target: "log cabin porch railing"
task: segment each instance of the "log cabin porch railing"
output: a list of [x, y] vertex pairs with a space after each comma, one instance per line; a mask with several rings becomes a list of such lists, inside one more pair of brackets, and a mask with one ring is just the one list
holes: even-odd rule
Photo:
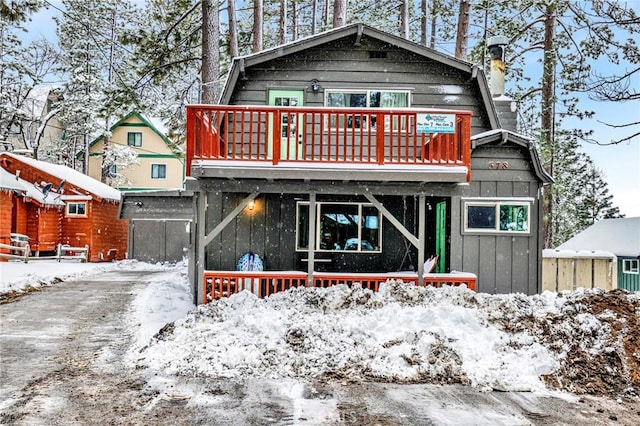
[[[230, 296], [245, 290], [253, 293], [260, 298], [269, 296], [274, 293], [296, 287], [310, 287], [307, 273], [294, 271], [274, 271], [252, 272], [230, 271], [205, 271], [203, 278], [203, 304], [212, 300]], [[391, 279], [401, 280], [406, 283], [416, 285], [437, 287], [466, 285], [470, 289], [475, 291], [477, 278], [474, 274], [458, 272], [448, 273], [426, 273], [421, 281], [415, 273], [340, 273], [314, 272], [312, 287], [328, 287], [341, 284], [351, 285], [356, 284], [374, 291], [378, 291], [380, 285]]]
[[[187, 107], [186, 159], [187, 163], [186, 172], [190, 177], [193, 161], [203, 160], [256, 161], [275, 165], [287, 162], [369, 164], [464, 166], [470, 171], [471, 144], [471, 112], [405, 108], [388, 109], [376, 108], [275, 107], [265, 106], [213, 105], [191, 105]], [[440, 132], [435, 132], [432, 127], [425, 127], [425, 123], [436, 116], [445, 124]], [[468, 171], [467, 182], [471, 178]]]

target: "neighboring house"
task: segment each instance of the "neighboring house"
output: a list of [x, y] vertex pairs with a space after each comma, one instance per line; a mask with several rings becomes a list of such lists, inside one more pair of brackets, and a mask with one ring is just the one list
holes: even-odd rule
[[556, 248], [561, 251], [566, 250], [578, 251], [607, 252], [617, 256], [617, 275], [613, 287], [633, 291], [640, 291], [640, 217], [627, 218], [602, 219]]
[[96, 262], [122, 259], [126, 257], [127, 245], [127, 221], [119, 219], [121, 196], [119, 191], [65, 166], [57, 165], [10, 153], [1, 153], [0, 158], [0, 167], [2, 171], [2, 224], [0, 237], [3, 243], [7, 241], [10, 233], [27, 234], [32, 251], [36, 252], [53, 251], [58, 244], [80, 247], [89, 246], [89, 261]]
[[[132, 112], [110, 127], [111, 136], [107, 144], [116, 144], [130, 147], [137, 154], [138, 164], [131, 164], [123, 170], [114, 169], [110, 170], [111, 176], [119, 175], [123, 177], [125, 182], [111, 185], [122, 191], [132, 191], [154, 189], [183, 189], [185, 172], [182, 150], [177, 146], [166, 136], [167, 132], [160, 120], [147, 118], [138, 112]], [[92, 141], [90, 145], [89, 168], [89, 176], [101, 181], [102, 161], [105, 139], [101, 137]], [[80, 152], [80, 156], [85, 154]]]
[[[31, 153], [41, 159], [50, 159], [56, 157], [59, 145], [64, 133], [64, 128], [55, 114], [52, 114], [54, 104], [61, 99], [61, 89], [51, 86], [34, 87], [25, 100], [21, 111], [24, 119], [17, 123], [10, 134], [5, 147], [5, 151], [15, 151], [20, 152], [25, 150], [32, 151], [36, 146], [38, 151]], [[41, 130], [39, 138], [37, 133]]]
[[[244, 57], [235, 58], [219, 104], [187, 106], [187, 190], [193, 190], [195, 206], [193, 258], [190, 271], [198, 303], [247, 287], [260, 295], [297, 285], [325, 286], [341, 282], [359, 282], [374, 290], [385, 277], [399, 277], [408, 282], [438, 285], [445, 282], [476, 284], [477, 291], [493, 293], [521, 292], [532, 295], [541, 289], [541, 188], [553, 180], [544, 172], [532, 142], [500, 122], [515, 123], [515, 112], [504, 96], [492, 96], [481, 68], [362, 24], [353, 24]], [[249, 251], [265, 271], [234, 272]], [[439, 256], [435, 274], [424, 275], [424, 262], [433, 255]]]

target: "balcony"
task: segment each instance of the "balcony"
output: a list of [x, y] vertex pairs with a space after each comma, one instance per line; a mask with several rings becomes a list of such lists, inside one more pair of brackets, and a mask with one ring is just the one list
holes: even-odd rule
[[349, 179], [357, 174], [359, 180], [462, 182], [470, 182], [470, 161], [471, 111], [412, 109], [293, 107], [206, 105], [187, 106], [187, 176], [197, 177], [319, 179]]

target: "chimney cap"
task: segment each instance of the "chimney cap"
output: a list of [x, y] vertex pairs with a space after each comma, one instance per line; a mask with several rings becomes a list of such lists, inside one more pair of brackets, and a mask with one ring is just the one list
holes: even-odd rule
[[488, 47], [497, 46], [504, 46], [508, 44], [509, 40], [506, 36], [493, 36], [487, 39], [487, 43]]

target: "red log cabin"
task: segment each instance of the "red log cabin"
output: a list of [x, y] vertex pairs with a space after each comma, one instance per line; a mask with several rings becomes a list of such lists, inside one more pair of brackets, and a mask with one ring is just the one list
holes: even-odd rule
[[89, 246], [88, 261], [93, 262], [120, 260], [126, 257], [128, 234], [128, 225], [126, 220], [119, 219], [121, 196], [119, 191], [66, 166], [57, 165], [10, 153], [1, 153], [0, 158], [0, 204], [1, 210], [0, 243], [9, 244], [11, 233], [28, 235], [31, 252], [37, 256], [43, 253], [54, 251], [58, 244], [80, 247]]

